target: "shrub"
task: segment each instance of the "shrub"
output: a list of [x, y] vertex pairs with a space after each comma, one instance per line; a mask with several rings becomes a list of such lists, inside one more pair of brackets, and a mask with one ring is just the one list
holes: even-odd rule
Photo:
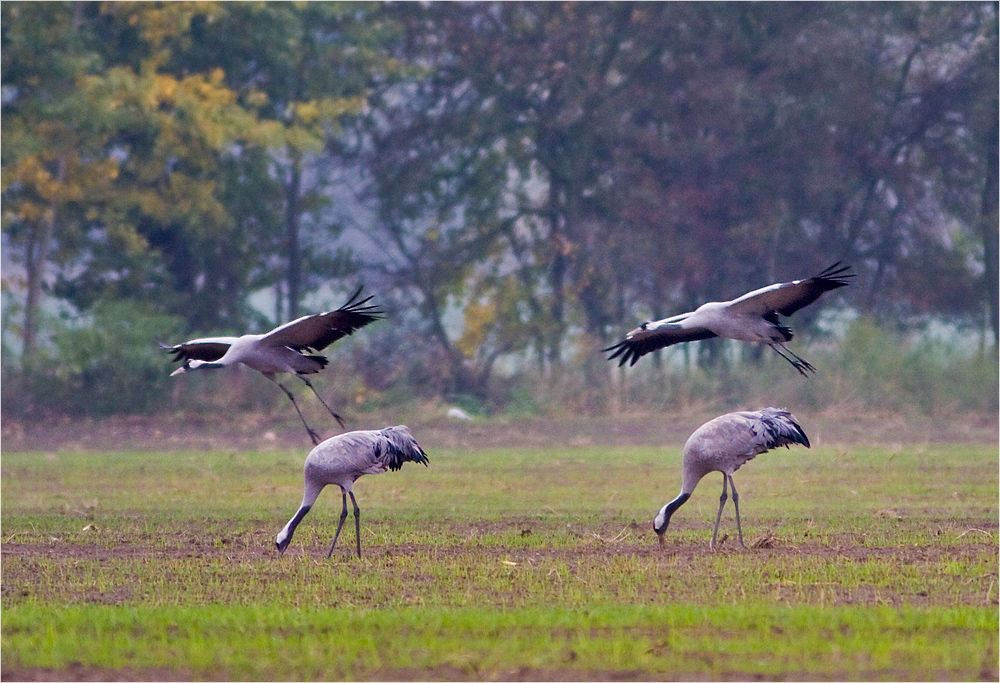
[[[164, 354], [155, 341], [176, 337], [184, 326], [180, 318], [155, 313], [140, 305], [122, 300], [97, 304], [89, 325], [78, 327], [63, 326], [54, 333], [52, 347], [41, 351], [32, 367], [9, 372], [4, 384], [4, 408], [15, 412], [28, 413], [38, 410], [81, 415], [103, 416], [118, 413], [129, 414], [149, 412], [164, 402], [169, 374], [164, 371]], [[16, 392], [13, 396], [8, 388]]]

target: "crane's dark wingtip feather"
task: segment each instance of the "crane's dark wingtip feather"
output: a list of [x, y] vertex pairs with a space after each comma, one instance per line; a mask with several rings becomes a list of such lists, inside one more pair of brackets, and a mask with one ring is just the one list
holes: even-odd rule
[[376, 304], [365, 305], [375, 297], [370, 295], [364, 299], [356, 302], [355, 299], [360, 292], [360, 288], [351, 299], [336, 311], [341, 312], [356, 313], [365, 315], [376, 316], [381, 315], [384, 311], [379, 310]]
[[164, 344], [162, 341], [157, 340], [157, 343], [162, 350], [167, 353], [173, 355], [170, 362], [179, 362], [183, 360], [187, 366], [187, 360], [184, 356], [184, 351], [179, 347], [182, 345], [176, 345], [172, 346]]
[[344, 313], [362, 317], [362, 319], [357, 322], [356, 329], [375, 321], [383, 319], [384, 311], [380, 310], [375, 305], [365, 306], [361, 306], [360, 303], [350, 306], [345, 305], [335, 311], [337, 313]]
[[619, 359], [618, 366], [622, 367], [636, 351], [628, 345], [628, 340], [624, 340], [616, 344], [601, 351], [606, 352], [614, 352], [606, 359], [609, 360]]
[[345, 304], [344, 304], [336, 311], [360, 314], [370, 317], [372, 320], [381, 319], [384, 312], [378, 308], [376, 304], [365, 305], [374, 298], [373, 294], [359, 301], [357, 299], [361, 294], [364, 286], [362, 283]]
[[838, 287], [850, 284], [844, 280], [857, 276], [851, 271], [851, 265], [842, 265], [842, 261], [838, 261], [827, 268], [816, 276], [815, 279], [825, 281]]
[[350, 306], [354, 303], [355, 299], [360, 295], [365, 285], [361, 284], [348, 300], [346, 304], [341, 308]]

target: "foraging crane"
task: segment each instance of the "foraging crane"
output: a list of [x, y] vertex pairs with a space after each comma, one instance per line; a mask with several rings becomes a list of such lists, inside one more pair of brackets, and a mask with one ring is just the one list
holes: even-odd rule
[[614, 351], [608, 360], [620, 357], [619, 368], [627, 362], [633, 365], [643, 355], [674, 344], [718, 337], [766, 344], [805, 376], [816, 368], [783, 345], [794, 337], [791, 328], [779, 324], [777, 315], [790, 316], [798, 310], [810, 304], [826, 292], [850, 284], [845, 280], [854, 276], [849, 267], [837, 262], [815, 277], [772, 285], [752, 291], [731, 301], [706, 303], [691, 312], [656, 321], [649, 321], [628, 333], [623, 340], [603, 351]]
[[664, 545], [664, 536], [672, 515], [689, 499], [699, 481], [708, 473], [719, 470], [723, 475], [723, 486], [718, 513], [710, 545], [714, 550], [723, 507], [727, 499], [727, 481], [731, 489], [740, 543], [744, 548], [739, 511], [738, 496], [732, 476], [740, 466], [759, 455], [777, 447], [798, 443], [810, 448], [809, 439], [791, 413], [784, 409], [766, 408], [759, 411], [732, 412], [713, 419], [699, 427], [688, 439], [683, 450], [683, 476], [680, 494], [659, 510], [653, 521], [654, 531], [658, 534], [660, 545]]
[[282, 554], [288, 546], [297, 526], [309, 511], [323, 488], [328, 485], [338, 484], [342, 492], [343, 509], [328, 557], [331, 557], [348, 513], [347, 496], [351, 498], [356, 526], [357, 554], [361, 558], [359, 510], [352, 488], [354, 482], [364, 474], [381, 474], [388, 470], [399, 470], [405, 462], [428, 464], [427, 456], [414, 439], [406, 426], [400, 425], [381, 430], [353, 431], [332, 437], [313, 448], [307, 457], [304, 466], [304, 494], [300, 506], [293, 517], [276, 536], [276, 549]]
[[278, 373], [289, 373], [298, 376], [316, 395], [341, 427], [345, 426], [343, 419], [329, 407], [305, 375], [320, 372], [329, 362], [324, 355], [304, 353], [309, 351], [318, 352], [341, 338], [380, 318], [382, 312], [373, 305], [366, 305], [372, 297], [356, 301], [362, 290], [360, 286], [352, 297], [337, 310], [305, 316], [284, 324], [264, 334], [249, 334], [238, 337], [218, 337], [195, 339], [172, 346], [159, 345], [167, 351], [174, 354], [173, 362], [183, 361], [182, 366], [172, 372], [171, 376], [195, 370], [221, 368], [241, 363], [261, 373], [280, 387], [291, 401], [315, 445], [321, 441], [317, 433], [308, 425], [291, 392], [274, 376]]

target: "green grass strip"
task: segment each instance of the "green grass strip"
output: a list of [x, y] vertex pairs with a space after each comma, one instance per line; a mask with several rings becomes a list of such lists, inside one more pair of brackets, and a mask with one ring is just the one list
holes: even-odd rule
[[82, 667], [105, 671], [172, 673], [182, 677], [243, 680], [405, 678], [409, 676], [483, 679], [522, 676], [538, 670], [578, 679], [597, 676], [730, 679], [754, 677], [804, 679], [923, 680], [997, 680], [998, 611], [993, 607], [923, 608], [782, 606], [747, 604], [736, 606], [631, 606], [573, 609], [398, 608], [362, 611], [228, 605], [182, 607], [25, 605], [3, 610], [2, 662], [16, 672], [45, 669], [57, 672]]

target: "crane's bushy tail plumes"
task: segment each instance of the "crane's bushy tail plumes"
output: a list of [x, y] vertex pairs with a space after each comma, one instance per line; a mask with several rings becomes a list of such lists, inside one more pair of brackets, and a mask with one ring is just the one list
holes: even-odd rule
[[797, 443], [809, 448], [810, 444], [807, 436], [792, 414], [787, 409], [766, 408], [758, 412], [758, 417], [767, 448], [771, 449], [783, 446], [788, 447], [792, 444]]
[[400, 469], [405, 461], [428, 465], [428, 460], [426, 455], [409, 431], [405, 425], [398, 425], [381, 430], [377, 435], [378, 437], [374, 445], [376, 458], [383, 461], [388, 469], [395, 471]]

